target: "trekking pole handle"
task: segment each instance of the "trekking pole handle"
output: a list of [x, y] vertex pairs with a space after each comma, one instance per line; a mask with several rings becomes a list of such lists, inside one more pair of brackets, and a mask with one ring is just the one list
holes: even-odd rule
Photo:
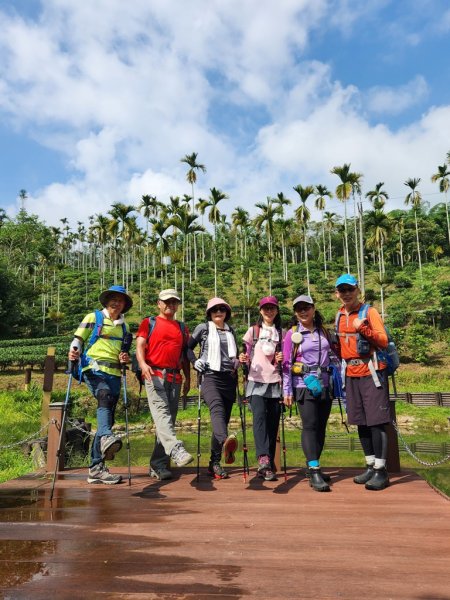
[[77, 373], [79, 359], [75, 359], [77, 360], [69, 360], [67, 366], [66, 374], [73, 375]]
[[[121, 353], [129, 353], [132, 343], [133, 339], [133, 335], [129, 332], [127, 332], [124, 336], [121, 347]], [[122, 363], [122, 371], [125, 375], [126, 367], [127, 369], [126, 363]]]

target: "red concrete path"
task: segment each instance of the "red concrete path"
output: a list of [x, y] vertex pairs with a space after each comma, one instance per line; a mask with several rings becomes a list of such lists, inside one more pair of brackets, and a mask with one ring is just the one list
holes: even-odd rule
[[145, 599], [235, 599], [239, 598], [276, 599], [367, 599], [450, 600], [450, 503], [414, 474], [406, 472], [392, 478], [392, 486], [383, 492], [370, 492], [352, 482], [355, 469], [333, 469], [333, 492], [326, 494], [315, 493], [297, 470], [290, 469], [288, 482], [265, 482], [253, 478], [245, 487], [240, 470], [234, 470], [229, 480], [213, 482], [204, 474], [197, 486], [194, 469], [180, 469], [172, 482], [157, 482], [148, 478], [143, 468], [133, 468], [132, 486], [126, 483], [113, 487], [88, 485], [85, 480], [86, 471], [70, 470], [58, 480], [52, 507], [49, 501], [50, 484], [38, 478], [22, 478], [0, 486], [0, 596], [6, 599], [76, 599], [80, 598]]

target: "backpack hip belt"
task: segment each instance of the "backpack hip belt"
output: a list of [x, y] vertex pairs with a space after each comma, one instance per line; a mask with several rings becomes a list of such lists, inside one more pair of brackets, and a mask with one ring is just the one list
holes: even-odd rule
[[104, 360], [90, 359], [89, 364], [92, 365], [95, 363], [101, 366], [105, 366], [112, 369], [120, 369], [122, 365], [121, 364], [120, 362], [113, 362]]
[[350, 359], [346, 360], [347, 365], [353, 366], [357, 366], [362, 364], [366, 364], [370, 363], [372, 359], [370, 358], [362, 358], [364, 359], [358, 358], [352, 358], [354, 359]]

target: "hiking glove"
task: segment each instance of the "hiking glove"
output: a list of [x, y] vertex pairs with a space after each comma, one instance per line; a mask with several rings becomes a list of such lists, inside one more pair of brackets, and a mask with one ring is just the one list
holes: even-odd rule
[[194, 369], [200, 373], [204, 373], [206, 370], [208, 365], [201, 359], [197, 359], [194, 364]]

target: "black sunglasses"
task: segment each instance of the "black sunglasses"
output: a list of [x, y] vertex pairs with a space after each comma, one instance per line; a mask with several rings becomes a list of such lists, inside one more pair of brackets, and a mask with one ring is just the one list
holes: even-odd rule
[[227, 307], [223, 306], [216, 306], [212, 308], [209, 310], [212, 312], [227, 312]]
[[353, 292], [356, 288], [357, 287], [345, 286], [340, 286], [337, 288], [340, 293], [351, 292]]

